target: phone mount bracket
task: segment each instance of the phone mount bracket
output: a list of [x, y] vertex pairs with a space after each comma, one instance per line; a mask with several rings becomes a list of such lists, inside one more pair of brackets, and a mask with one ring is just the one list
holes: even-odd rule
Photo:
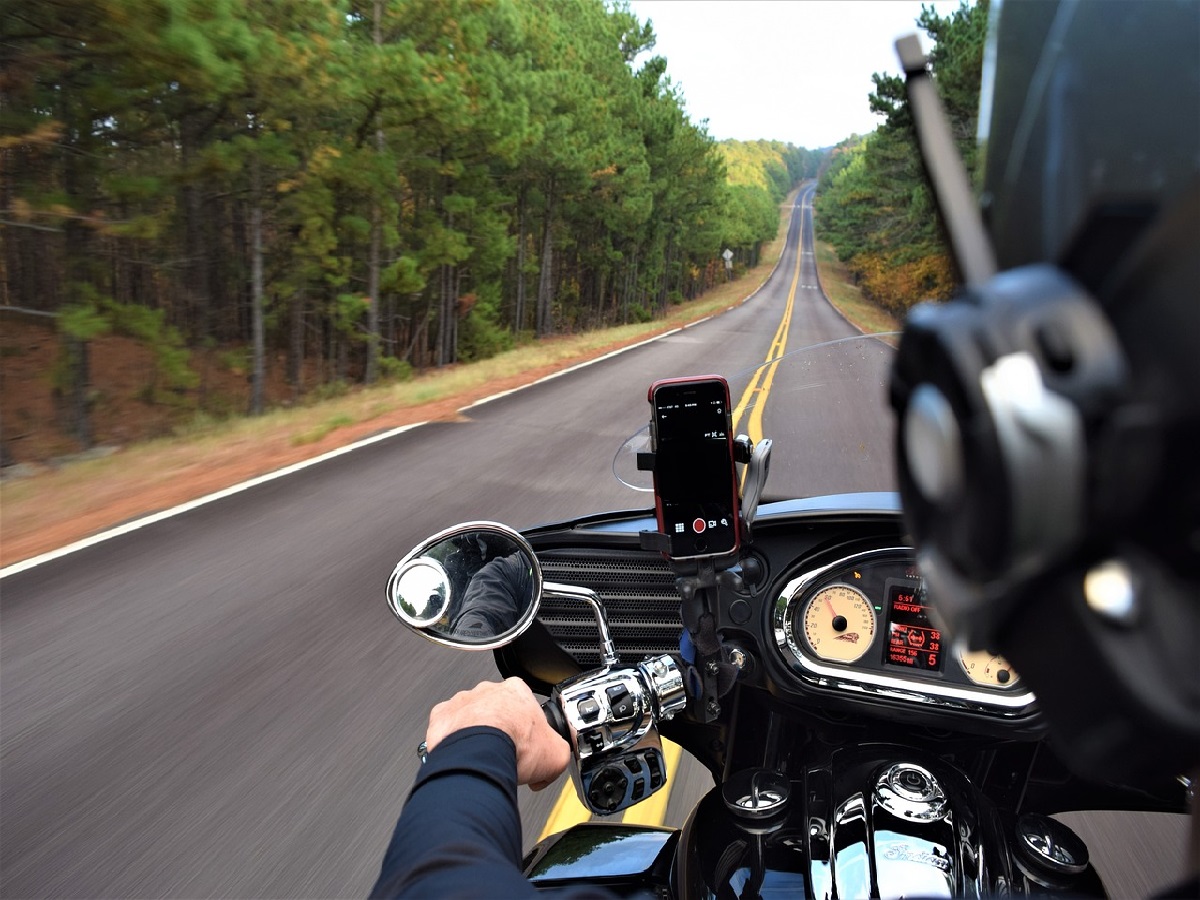
[[[750, 544], [752, 539], [752, 527], [769, 472], [771, 451], [773, 443], [770, 438], [763, 438], [756, 445], [746, 434], [740, 434], [733, 440], [734, 460], [745, 466], [741, 495], [740, 525], [744, 545]], [[671, 536], [660, 532], [644, 531], [640, 533], [641, 549], [661, 553], [673, 559]], [[652, 451], [639, 451], [635, 457], [638, 471], [655, 471], [656, 454]], [[731, 567], [731, 561], [722, 568]]]
[[[661, 553], [667, 557], [677, 576], [676, 587], [682, 599], [681, 618], [691, 642], [693, 653], [686, 675], [689, 686], [689, 714], [693, 719], [707, 724], [717, 720], [721, 711], [720, 698], [731, 690], [740, 670], [731, 662], [716, 630], [718, 597], [722, 586], [735, 590], [742, 589], [741, 578], [730, 570], [737, 560], [736, 554], [709, 558], [673, 558], [671, 536], [657, 531], [644, 531], [639, 534], [642, 549]], [[762, 439], [756, 446], [747, 435], [738, 435], [733, 442], [735, 461], [746, 465], [740, 526], [746, 547], [750, 542], [751, 529], [769, 469], [771, 439]], [[657, 456], [649, 450], [637, 453], [637, 468], [642, 471], [654, 471]]]
[[746, 463], [743, 484], [741, 509], [743, 542], [748, 545], [752, 542], [752, 527], [769, 472], [771, 451], [773, 443], [770, 438], [763, 438], [755, 446], [746, 435], [739, 435], [735, 442], [735, 451], [743, 440], [747, 446], [746, 459], [737, 461]]

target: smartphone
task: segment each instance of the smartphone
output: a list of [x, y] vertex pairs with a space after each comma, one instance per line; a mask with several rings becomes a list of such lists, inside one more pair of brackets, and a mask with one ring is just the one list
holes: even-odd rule
[[648, 394], [652, 409], [651, 430], [655, 456], [654, 482], [659, 530], [670, 537], [672, 558], [690, 558], [727, 555], [736, 551], [741, 543], [738, 518], [739, 498], [735, 471], [728, 383], [721, 376], [661, 380], [652, 385]]

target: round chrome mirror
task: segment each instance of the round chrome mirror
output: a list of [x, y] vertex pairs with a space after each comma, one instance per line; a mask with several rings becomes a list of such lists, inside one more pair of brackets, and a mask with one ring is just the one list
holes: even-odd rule
[[415, 628], [424, 628], [434, 624], [447, 613], [450, 601], [450, 583], [448, 575], [435, 558], [417, 558], [402, 569], [398, 568], [393, 574], [389, 590], [393, 611], [405, 623]]
[[519, 533], [501, 524], [472, 521], [436, 534], [405, 556], [397, 565], [387, 585], [388, 604], [394, 615], [406, 626], [434, 642], [472, 650], [492, 649], [508, 644], [528, 628], [537, 611], [542, 591], [542, 572], [531, 547]]

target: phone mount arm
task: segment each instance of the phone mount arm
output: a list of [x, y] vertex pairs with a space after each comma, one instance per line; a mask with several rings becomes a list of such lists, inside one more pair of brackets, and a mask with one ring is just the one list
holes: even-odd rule
[[[673, 559], [671, 535], [644, 530], [640, 536], [642, 549], [662, 552], [669, 560], [677, 576], [676, 585], [681, 597], [681, 618], [695, 652], [688, 670], [689, 694], [688, 712], [694, 720], [708, 724], [716, 720], [721, 712], [720, 700], [736, 683], [739, 669], [730, 662], [716, 629], [720, 585], [731, 582], [740, 587], [740, 576], [728, 570], [736, 563], [736, 554], [716, 558]], [[747, 435], [738, 435], [733, 442], [735, 461], [745, 465], [740, 516], [744, 547], [750, 543], [752, 526], [768, 473], [772, 440], [763, 438], [756, 446]], [[640, 452], [637, 459], [638, 469], [653, 472], [656, 461], [654, 452]]]
[[730, 690], [736, 681], [738, 670], [729, 662], [716, 629], [719, 586], [723, 580], [737, 579], [736, 574], [717, 567], [711, 558], [691, 561], [671, 561], [677, 574], [676, 587], [681, 597], [681, 618], [690, 639], [694, 652], [688, 672], [688, 680], [691, 687], [689, 699], [689, 714], [696, 720], [707, 724], [716, 720], [721, 714], [720, 698]]

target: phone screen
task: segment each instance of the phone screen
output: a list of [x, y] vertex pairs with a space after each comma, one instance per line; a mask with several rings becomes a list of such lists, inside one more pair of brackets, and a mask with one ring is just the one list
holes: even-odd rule
[[656, 457], [654, 475], [656, 499], [660, 530], [671, 538], [672, 556], [681, 558], [720, 555], [732, 552], [738, 548], [737, 493], [733, 461], [728, 388], [723, 378], [657, 382], [651, 389]]

